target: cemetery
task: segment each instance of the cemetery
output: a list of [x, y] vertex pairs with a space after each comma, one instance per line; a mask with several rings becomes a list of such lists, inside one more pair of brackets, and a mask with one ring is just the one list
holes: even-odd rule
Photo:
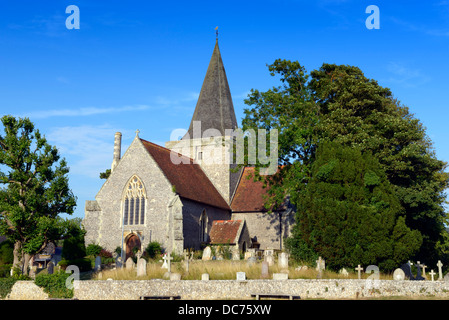
[[64, 269], [50, 261], [45, 270], [38, 274], [35, 281], [25, 280], [16, 281], [4, 299], [48, 299], [52, 297], [42, 285], [42, 275], [58, 274], [73, 277], [73, 285], [72, 294], [62, 297], [83, 300], [112, 300], [199, 299], [287, 299], [292, 300], [303, 299], [449, 299], [449, 275], [443, 275], [443, 265], [440, 260], [436, 266], [428, 266], [421, 262], [409, 262], [398, 267], [392, 274], [381, 274], [376, 266], [357, 266], [353, 268], [344, 268], [338, 272], [326, 270], [326, 261], [319, 256], [314, 266], [298, 264], [290, 259], [288, 253], [274, 250], [262, 250], [248, 249], [242, 258], [234, 256], [223, 257], [220, 249], [207, 247], [201, 253], [184, 251], [182, 257], [168, 253], [156, 255], [152, 260], [139, 251], [122, 263], [120, 255], [115, 254], [114, 262], [96, 255], [91, 272], [71, 273], [74, 269]]

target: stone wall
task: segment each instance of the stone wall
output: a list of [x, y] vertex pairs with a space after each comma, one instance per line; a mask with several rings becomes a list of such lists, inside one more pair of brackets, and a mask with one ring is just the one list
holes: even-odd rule
[[290, 280], [249, 280], [245, 281], [229, 280], [213, 280], [209, 281], [195, 280], [159, 280], [115, 281], [111, 280], [99, 281], [81, 281], [78, 289], [75, 290], [75, 298], [80, 299], [101, 300], [134, 300], [146, 295], [180, 295], [182, 299], [190, 300], [229, 299], [251, 299], [251, 294], [276, 293], [299, 295], [302, 299], [309, 298], [340, 299], [389, 296], [418, 297], [434, 296], [439, 297], [449, 297], [449, 282], [443, 281], [409, 281], [379, 280], [371, 283], [366, 280], [319, 280], [294, 279]]

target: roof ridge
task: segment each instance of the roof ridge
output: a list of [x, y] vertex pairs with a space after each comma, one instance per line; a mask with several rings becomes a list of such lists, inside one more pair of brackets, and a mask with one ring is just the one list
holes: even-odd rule
[[192, 164], [196, 164], [193, 159], [180, 153], [167, 148], [154, 143], [144, 139], [140, 138], [139, 139], [143, 142], [148, 143], [163, 150], [163, 151], [172, 152], [172, 151], [175, 152], [182, 157], [186, 158], [190, 160], [191, 160]]

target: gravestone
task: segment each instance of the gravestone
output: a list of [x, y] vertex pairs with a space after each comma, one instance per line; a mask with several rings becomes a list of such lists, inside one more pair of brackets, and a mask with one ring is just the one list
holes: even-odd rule
[[101, 258], [100, 256], [96, 256], [95, 260], [95, 264], [94, 271], [100, 271], [101, 269]]
[[445, 281], [449, 281], [449, 273], [448, 273], [444, 276], [443, 280]]
[[201, 280], [205, 281], [209, 281], [209, 277], [210, 278], [208, 273], [203, 273], [202, 276]]
[[146, 276], [147, 272], [146, 271], [146, 267], [147, 263], [145, 259], [139, 259], [137, 263], [137, 276]]
[[117, 256], [115, 260], [116, 269], [117, 268], [122, 268], [123, 266], [122, 260], [121, 256]]
[[436, 274], [433, 270], [433, 268], [429, 274], [431, 277], [431, 281], [434, 281], [434, 277]]
[[181, 274], [179, 273], [170, 273], [169, 277], [171, 281], [180, 280], [181, 280]]
[[393, 279], [399, 281], [405, 280], [405, 274], [403, 270], [399, 268], [397, 268], [393, 273]]
[[132, 258], [130, 256], [126, 261], [126, 269], [129, 270], [133, 269], [135, 266], [135, 264]]
[[344, 268], [343, 268], [339, 270], [339, 274], [345, 277], [348, 277], [349, 275], [348, 271]]
[[202, 260], [205, 261], [211, 260], [211, 250], [210, 246], [207, 246], [203, 251]]
[[275, 262], [274, 257], [273, 255], [265, 255], [264, 259], [268, 264], [269, 266], [273, 266]]
[[50, 261], [47, 266], [47, 273], [49, 274], [53, 274], [54, 272], [54, 263], [51, 261]]
[[421, 275], [421, 271], [419, 266], [417, 266], [417, 271], [418, 269], [417, 275], [415, 278], [413, 274], [412, 275], [411, 266], [414, 263], [409, 262], [402, 265], [401, 264], [401, 268], [404, 272], [405, 273], [405, 277], [411, 280], [424, 280], [424, 279]]
[[417, 265], [421, 266], [419, 267], [422, 268], [422, 276], [424, 277], [426, 276], [425, 271], [425, 269], [428, 267], [423, 263], [422, 265], [420, 261], [417, 261]]
[[269, 274], [269, 267], [268, 262], [264, 261], [263, 261], [261, 265], [261, 278], [266, 279], [264, 278], [268, 278]]
[[236, 275], [236, 279], [239, 281], [245, 281], [246, 279], [246, 273], [244, 272], [237, 272]]
[[278, 255], [278, 265], [281, 270], [286, 269], [288, 269], [288, 254], [284, 252], [283, 252]]
[[321, 258], [321, 255], [317, 261], [316, 259], [316, 270], [320, 272], [320, 271], [324, 271], [325, 269], [325, 260]]
[[439, 259], [437, 264], [439, 276], [438, 280], [443, 280], [442, 269], [443, 264], [442, 263]]
[[273, 280], [288, 280], [288, 274], [286, 273], [273, 273]]
[[358, 267], [354, 269], [358, 272], [358, 278], [360, 281], [361, 277], [361, 271], [363, 271], [363, 267], [362, 269], [361, 265], [358, 265]]

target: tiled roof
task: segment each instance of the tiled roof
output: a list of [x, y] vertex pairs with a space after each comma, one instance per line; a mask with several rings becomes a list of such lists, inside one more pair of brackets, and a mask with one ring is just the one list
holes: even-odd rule
[[173, 185], [177, 193], [182, 197], [195, 201], [211, 205], [212, 206], [225, 209], [230, 210], [229, 206], [197, 163], [193, 163], [193, 159], [183, 156], [180, 157], [188, 163], [182, 163], [177, 164], [173, 163], [170, 156], [171, 150], [142, 139], [140, 139], [146, 149], [155, 161], [171, 184]]
[[210, 238], [210, 244], [235, 244], [235, 240], [238, 234], [242, 220], [214, 220], [209, 234]]
[[231, 207], [233, 212], [254, 212], [267, 211], [264, 207], [265, 200], [264, 196], [268, 195], [267, 189], [263, 187], [263, 181], [254, 181], [254, 167], [245, 167], [241, 177], [235, 193], [231, 203]]

